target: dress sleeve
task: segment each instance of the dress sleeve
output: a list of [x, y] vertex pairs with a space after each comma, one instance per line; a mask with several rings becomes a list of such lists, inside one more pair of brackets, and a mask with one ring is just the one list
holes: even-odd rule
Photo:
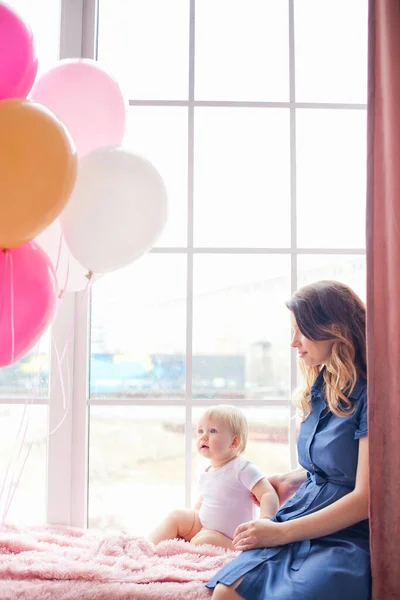
[[266, 476], [250, 461], [245, 461], [247, 462], [243, 465], [238, 473], [238, 478], [241, 482], [247, 489], [251, 491], [256, 484], [262, 479]]
[[368, 407], [367, 398], [367, 392], [366, 390], [359, 399], [358, 404], [356, 411], [357, 415], [357, 428], [354, 434], [354, 439], [358, 439], [364, 437], [368, 435], [368, 412], [367, 405]]

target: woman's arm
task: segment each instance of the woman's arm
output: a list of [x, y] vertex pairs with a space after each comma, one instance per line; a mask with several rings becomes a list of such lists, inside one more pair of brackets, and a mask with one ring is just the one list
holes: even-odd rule
[[344, 497], [330, 505], [312, 514], [289, 521], [281, 524], [285, 529], [285, 543], [293, 542], [325, 536], [350, 526], [358, 522], [368, 518], [369, 500], [369, 467], [368, 444], [368, 437], [360, 438], [355, 489]]
[[236, 550], [246, 550], [254, 548], [271, 547], [328, 535], [368, 518], [369, 496], [369, 472], [368, 437], [360, 438], [355, 489], [339, 500], [315, 513], [284, 522], [275, 522], [267, 520], [252, 521], [242, 524], [237, 528], [233, 542]]

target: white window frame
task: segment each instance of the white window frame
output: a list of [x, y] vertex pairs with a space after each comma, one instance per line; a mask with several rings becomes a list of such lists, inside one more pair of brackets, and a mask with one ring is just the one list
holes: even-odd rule
[[[295, 103], [295, 90], [294, 0], [288, 0], [289, 10], [289, 61], [290, 93], [288, 102], [236, 102], [194, 101], [195, 36], [195, 0], [190, 0], [189, 75], [188, 101], [130, 100], [130, 106], [184, 106], [188, 108], [188, 197], [187, 248], [153, 248], [154, 253], [178, 253], [187, 255], [186, 354], [186, 396], [182, 404], [185, 408], [185, 455], [186, 459], [185, 478], [185, 493], [186, 505], [191, 505], [191, 434], [192, 408], [210, 403], [192, 399], [193, 255], [198, 254], [288, 254], [291, 258], [290, 286], [292, 294], [297, 288], [297, 256], [306, 254], [365, 255], [365, 248], [318, 249], [297, 247], [296, 198], [296, 111], [303, 108], [345, 110], [366, 110], [366, 104]], [[198, 106], [226, 107], [273, 107], [287, 108], [290, 113], [291, 235], [290, 248], [225, 248], [193, 247], [193, 181], [194, 159], [194, 109]], [[72, 381], [67, 402], [69, 409], [65, 417], [55, 353], [51, 351], [50, 368], [52, 387], [51, 403], [44, 399], [35, 400], [36, 404], [49, 404], [49, 432], [53, 432], [48, 439], [48, 462], [46, 491], [47, 503], [46, 517], [48, 523], [58, 523], [81, 527], [87, 527], [88, 471], [89, 411], [91, 405], [114, 404], [156, 406], [159, 401], [124, 398], [116, 400], [89, 398], [88, 381], [90, 314], [89, 302], [84, 292], [66, 294], [53, 327], [54, 341], [59, 349], [64, 347], [73, 323], [76, 324], [62, 369], [63, 377], [67, 378], [66, 362], [70, 363], [69, 376]], [[61, 0], [60, 59], [74, 57], [95, 58], [97, 53], [98, 0]], [[251, 400], [251, 406], [290, 406], [289, 433], [290, 467], [297, 467], [295, 410], [289, 399]], [[290, 368], [292, 389], [296, 387], [297, 359], [292, 350]], [[14, 404], [23, 403], [24, 399], [2, 398], [0, 402]], [[245, 400], [231, 402], [245, 406]], [[176, 399], [169, 404], [178, 405]]]
[[[49, 405], [49, 430], [46, 496], [46, 519], [48, 523], [58, 523], [80, 527], [86, 527], [87, 521], [88, 461], [88, 378], [89, 304], [85, 291], [73, 294], [66, 293], [53, 326], [53, 336], [58, 348], [64, 348], [72, 327], [73, 331], [62, 368], [62, 376], [66, 382], [68, 374], [73, 384], [68, 387], [69, 395], [66, 400], [69, 409], [65, 420], [60, 387], [59, 383], [51, 385], [52, 395]], [[60, 43], [60, 59], [75, 58], [96, 58], [97, 21], [98, 0], [61, 0]], [[51, 351], [50, 366], [51, 380], [57, 381], [59, 376], [55, 353]], [[70, 367], [67, 374], [67, 361]]]

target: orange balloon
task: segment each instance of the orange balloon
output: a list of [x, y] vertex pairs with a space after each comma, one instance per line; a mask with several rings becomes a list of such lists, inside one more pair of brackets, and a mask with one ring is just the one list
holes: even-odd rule
[[10, 248], [22, 245], [33, 239], [59, 216], [69, 198], [75, 183], [77, 171], [77, 157], [71, 136], [61, 122], [45, 106], [26, 100], [13, 99], [0, 101], [0, 248]]

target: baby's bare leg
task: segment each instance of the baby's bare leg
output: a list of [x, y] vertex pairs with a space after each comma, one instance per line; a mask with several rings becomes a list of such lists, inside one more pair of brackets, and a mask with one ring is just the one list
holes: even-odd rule
[[217, 531], [213, 530], [202, 529], [190, 540], [192, 544], [201, 545], [208, 544], [229, 549], [234, 551], [233, 543], [232, 539]]
[[201, 524], [198, 515], [198, 511], [191, 509], [179, 509], [171, 512], [166, 518], [150, 535], [148, 539], [155, 544], [168, 539], [182, 538], [189, 542], [201, 529]]

